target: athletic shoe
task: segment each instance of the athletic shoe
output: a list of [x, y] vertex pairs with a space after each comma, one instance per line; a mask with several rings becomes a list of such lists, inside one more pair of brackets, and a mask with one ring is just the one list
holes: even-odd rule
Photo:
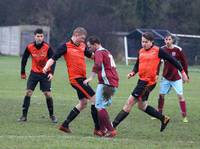
[[112, 138], [115, 137], [117, 135], [117, 131], [114, 129], [113, 131], [109, 131], [103, 136]]
[[55, 115], [51, 115], [53, 116], [50, 116], [50, 118], [52, 122], [53, 123], [57, 123], [58, 121]]
[[189, 122], [187, 118], [188, 117], [184, 117], [182, 121], [185, 123], [188, 123]]
[[160, 132], [161, 132], [165, 129], [170, 120], [171, 119], [167, 116], [164, 116], [164, 118], [162, 122], [161, 121], [161, 125]]
[[26, 122], [27, 121], [27, 117], [23, 116], [21, 116], [18, 120], [18, 122]]
[[93, 135], [94, 134], [96, 136], [102, 137], [104, 135], [102, 131], [94, 129]]
[[59, 130], [64, 132], [67, 133], [71, 133], [71, 130], [67, 127], [65, 127], [61, 125], [59, 128]]

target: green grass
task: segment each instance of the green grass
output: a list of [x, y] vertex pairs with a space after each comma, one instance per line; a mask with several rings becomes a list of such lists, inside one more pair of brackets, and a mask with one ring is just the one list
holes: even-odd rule
[[[21, 106], [25, 92], [26, 81], [20, 79], [20, 57], [11, 57], [1, 56], [0, 59], [0, 149], [83, 149], [164, 149], [198, 149], [200, 145], [200, 125], [199, 127], [200, 118], [199, 114], [200, 96], [199, 86], [200, 82], [200, 66], [190, 67], [190, 74], [191, 82], [184, 86], [185, 95], [187, 102], [189, 123], [187, 124], [182, 123], [179, 109], [178, 100], [174, 92], [166, 97], [165, 113], [171, 117], [171, 121], [166, 129], [163, 133], [159, 133], [160, 123], [158, 120], [151, 120], [149, 116], [137, 109], [136, 105], [130, 114], [127, 118], [118, 128], [118, 136], [113, 139], [99, 138], [92, 136], [93, 125], [90, 113], [90, 105], [71, 123], [70, 127], [74, 133], [70, 134], [64, 134], [57, 130], [59, 125], [63, 121], [70, 110], [78, 101], [76, 97], [76, 93], [69, 84], [66, 71], [64, 60], [59, 60], [57, 64], [54, 80], [52, 86], [52, 91], [54, 99], [56, 114], [59, 120], [58, 124], [54, 124], [50, 123], [44, 97], [37, 87], [31, 100], [31, 105], [28, 116], [28, 122], [24, 123], [17, 122], [17, 118], [21, 115]], [[132, 68], [132, 66], [118, 65], [118, 69], [120, 74], [120, 86], [115, 96], [114, 97], [112, 106], [108, 109], [112, 120], [121, 109], [136, 83], [137, 78], [132, 79], [130, 80], [126, 79], [126, 75]], [[157, 105], [157, 97], [159, 89], [159, 85], [155, 88], [149, 99], [149, 103], [156, 108]], [[91, 70], [92, 62], [88, 62], [88, 72]], [[95, 88], [96, 86], [96, 81], [93, 81], [91, 85]], [[29, 72], [30, 62], [27, 68], [27, 72]]]

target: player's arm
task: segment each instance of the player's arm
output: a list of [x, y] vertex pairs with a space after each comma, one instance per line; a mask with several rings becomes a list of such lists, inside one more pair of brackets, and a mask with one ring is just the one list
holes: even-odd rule
[[85, 84], [86, 84], [93, 80], [96, 76], [97, 73], [93, 71], [90, 73], [90, 75], [87, 79], [82, 82]]
[[127, 74], [127, 77], [128, 79], [132, 77], [138, 72], [139, 64], [139, 54], [136, 61], [136, 62], [131, 72]]
[[[48, 49], [48, 59], [52, 58], [54, 54], [54, 53], [51, 47]], [[51, 73], [53, 76], [55, 69], [56, 63], [54, 63], [51, 67], [49, 73]]]
[[87, 48], [85, 48], [84, 55], [89, 58], [94, 59], [94, 53], [92, 52]]
[[59, 46], [56, 51], [53, 55], [47, 62], [43, 69], [43, 72], [46, 73], [47, 73], [50, 67], [63, 55], [67, 52], [67, 49], [66, 44], [62, 44], [64, 45]]
[[26, 74], [25, 69], [27, 62], [28, 59], [30, 55], [30, 53], [28, 49], [29, 48], [26, 48], [23, 54], [21, 62], [21, 79], [26, 79]]
[[188, 70], [188, 63], [186, 57], [183, 52], [184, 51], [181, 51], [179, 52], [181, 65], [182, 65], [184, 70], [188, 77], [189, 79]]
[[159, 49], [159, 55], [158, 53], [159, 58], [166, 60], [172, 64], [174, 66], [181, 72], [183, 81], [186, 82], [184, 81], [188, 82], [188, 78], [183, 68], [179, 62], [173, 57], [166, 52], [162, 49]]

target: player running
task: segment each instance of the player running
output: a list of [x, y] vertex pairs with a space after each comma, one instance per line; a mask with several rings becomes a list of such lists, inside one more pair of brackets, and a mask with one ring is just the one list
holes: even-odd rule
[[79, 103], [71, 110], [66, 119], [62, 124], [59, 129], [64, 132], [68, 133], [72, 133], [69, 127], [69, 125], [79, 114], [86, 106], [89, 99], [92, 103], [91, 108], [91, 112], [93, 120], [95, 124], [94, 135], [102, 136], [102, 134], [100, 131], [99, 123], [98, 119], [97, 110], [95, 107], [95, 93], [92, 88], [88, 85], [86, 85], [82, 82], [87, 79], [86, 78], [86, 68], [85, 55], [89, 58], [93, 57], [91, 52], [87, 50], [85, 43], [84, 44], [87, 35], [87, 31], [83, 28], [81, 27], [77, 27], [73, 32], [71, 39], [59, 47], [54, 55], [51, 59], [49, 59], [46, 65], [43, 70], [45, 74], [51, 66], [62, 56], [64, 56], [64, 60], [66, 61], [66, 65], [68, 69], [68, 74], [71, 85], [76, 91], [79, 99]]
[[166, 127], [170, 119], [169, 117], [164, 115], [148, 104], [147, 102], [150, 92], [155, 88], [158, 76], [158, 70], [160, 62], [160, 58], [168, 61], [178, 69], [181, 73], [184, 81], [188, 81], [187, 75], [185, 73], [181, 65], [172, 57], [164, 51], [158, 47], [153, 44], [154, 39], [152, 34], [147, 32], [142, 35], [141, 41], [142, 47], [139, 51], [139, 55], [138, 56], [137, 61], [132, 71], [128, 74], [128, 78], [129, 78], [133, 77], [137, 72], [139, 75], [139, 79], [137, 83], [137, 85], [129, 97], [123, 108], [116, 117], [112, 123], [114, 128], [115, 128], [127, 117], [135, 103], [138, 103], [138, 108], [143, 111], [149, 115], [154, 117], [160, 120], [161, 121], [161, 125], [160, 129], [161, 133]]

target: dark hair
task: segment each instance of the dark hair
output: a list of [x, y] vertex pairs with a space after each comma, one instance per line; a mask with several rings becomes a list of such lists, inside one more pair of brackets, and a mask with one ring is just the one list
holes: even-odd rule
[[96, 43], [97, 44], [101, 44], [101, 43], [100, 39], [96, 36], [91, 36], [86, 40], [92, 45], [94, 45]]
[[142, 34], [142, 38], [143, 37], [148, 40], [150, 41], [154, 41], [154, 37], [152, 33], [148, 32], [146, 32]]
[[167, 33], [165, 36], [165, 38], [170, 37], [173, 39], [171, 40], [175, 40], [175, 38], [171, 33]]
[[34, 35], [39, 34], [43, 34], [43, 30], [41, 28], [37, 28], [34, 32]]

